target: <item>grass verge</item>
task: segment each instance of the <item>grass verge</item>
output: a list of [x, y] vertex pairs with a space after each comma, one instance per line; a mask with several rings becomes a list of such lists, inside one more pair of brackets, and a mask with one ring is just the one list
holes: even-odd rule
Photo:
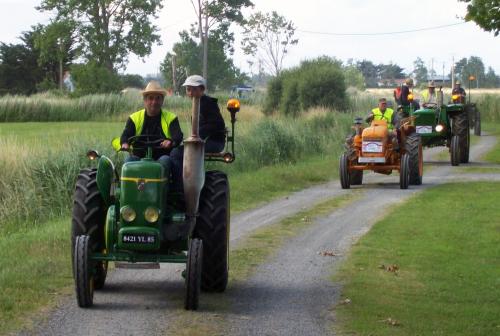
[[[483, 159], [488, 162], [500, 164], [500, 141], [497, 141], [497, 143], [493, 149], [485, 155], [484, 155]], [[483, 131], [487, 132], [492, 135], [497, 136], [497, 140], [500, 135], [500, 124], [492, 123], [488, 123], [483, 125]]]
[[[228, 291], [237, 283], [246, 280], [255, 272], [256, 268], [267, 260], [288, 240], [296, 236], [306, 228], [314, 223], [314, 219], [328, 214], [336, 209], [344, 206], [360, 197], [362, 191], [354, 190], [348, 194], [324, 201], [309, 209], [302, 211], [275, 224], [257, 230], [248, 237], [234, 250], [230, 252], [230, 280]], [[182, 336], [222, 335], [227, 334], [225, 330], [227, 314], [230, 314], [230, 303], [226, 296], [205, 294], [202, 298], [206, 311], [200, 314], [199, 312], [180, 311], [177, 315], [174, 323], [168, 326], [169, 333]]]
[[[349, 258], [341, 268], [335, 280], [344, 283], [342, 301], [348, 298], [351, 303], [337, 305], [338, 334], [349, 335], [492, 335], [500, 333], [499, 313], [500, 309], [500, 269], [499, 265], [500, 245], [500, 209], [497, 204], [500, 193], [500, 183], [467, 183], [443, 185], [423, 192], [395, 210], [383, 220], [377, 223], [354, 247]], [[425, 212], [421, 209], [433, 209]]]

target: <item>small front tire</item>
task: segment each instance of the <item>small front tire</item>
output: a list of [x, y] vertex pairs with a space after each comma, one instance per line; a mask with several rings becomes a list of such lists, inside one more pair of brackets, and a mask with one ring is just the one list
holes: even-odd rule
[[349, 166], [349, 162], [348, 158], [346, 154], [342, 154], [340, 158], [339, 167], [340, 182], [341, 184], [342, 189], [349, 189], [351, 183], [350, 179]]
[[202, 267], [203, 257], [203, 242], [199, 239], [195, 238], [190, 240], [190, 246], [188, 254], [188, 258], [186, 266], [186, 276], [185, 283], [186, 287], [185, 304], [185, 310], [197, 310], [199, 303], [199, 297], [201, 286]]
[[405, 154], [402, 155], [400, 165], [400, 189], [408, 189], [409, 184], [410, 180], [410, 170], [409, 159], [409, 155], [405, 153]]
[[76, 237], [74, 251], [74, 273], [75, 287], [77, 302], [79, 307], [86, 308], [93, 306], [94, 282], [90, 257], [90, 237], [87, 235], [81, 235]]

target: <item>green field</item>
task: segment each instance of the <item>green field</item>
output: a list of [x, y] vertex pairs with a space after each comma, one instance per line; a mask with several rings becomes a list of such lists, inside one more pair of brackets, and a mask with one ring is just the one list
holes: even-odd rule
[[[345, 335], [495, 335], [500, 331], [500, 233], [499, 183], [467, 183], [442, 185], [423, 192], [395, 210], [372, 228], [370, 232], [359, 240], [335, 280], [344, 283], [341, 302], [349, 298], [350, 304], [339, 304], [335, 310], [339, 326], [338, 334]], [[421, 209], [433, 209], [428, 212]]]

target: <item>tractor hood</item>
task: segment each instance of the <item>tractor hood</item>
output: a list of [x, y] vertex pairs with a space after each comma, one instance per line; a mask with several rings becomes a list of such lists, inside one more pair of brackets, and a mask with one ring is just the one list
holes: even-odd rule
[[368, 139], [372, 140], [379, 139], [383, 140], [387, 139], [388, 135], [388, 129], [387, 124], [384, 120], [381, 120], [377, 121], [372, 121], [371, 126], [364, 129], [362, 133], [362, 136], [363, 140]]

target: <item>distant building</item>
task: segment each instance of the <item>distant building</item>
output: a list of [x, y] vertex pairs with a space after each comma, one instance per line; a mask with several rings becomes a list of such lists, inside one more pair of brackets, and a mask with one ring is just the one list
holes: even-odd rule
[[437, 75], [433, 76], [428, 76], [427, 79], [428, 82], [434, 81], [436, 87], [441, 86], [450, 86], [451, 84], [451, 80], [449, 75], [444, 75], [446, 76], [440, 75]]
[[405, 81], [405, 78], [400, 79], [396, 78], [389, 78], [387, 79], [381, 79], [377, 82], [377, 86], [380, 87], [393, 87], [402, 85]]

